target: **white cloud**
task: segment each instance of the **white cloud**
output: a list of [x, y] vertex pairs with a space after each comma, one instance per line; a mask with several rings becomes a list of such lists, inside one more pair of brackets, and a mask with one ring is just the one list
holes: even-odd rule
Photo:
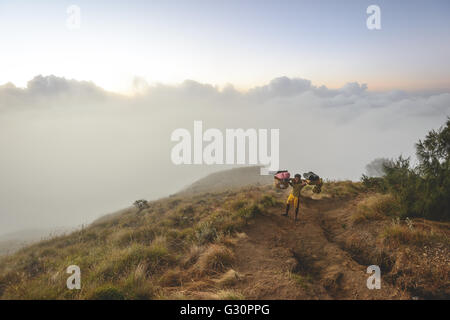
[[91, 82], [72, 80], [51, 76], [38, 76], [28, 82], [27, 88], [18, 88], [11, 84], [0, 86], [0, 191], [0, 232], [26, 227], [74, 224], [90, 221], [97, 216], [127, 205], [137, 198], [155, 198], [174, 192], [201, 176], [224, 167], [186, 166], [174, 166], [170, 161], [170, 133], [177, 128], [192, 130], [193, 120], [203, 120], [204, 128], [280, 128], [280, 161], [282, 167], [294, 171], [304, 172], [312, 170], [329, 179], [343, 178], [358, 179], [368, 162], [379, 157], [392, 158], [400, 154], [413, 155], [415, 142], [430, 130], [443, 124], [450, 113], [450, 92], [428, 94], [399, 91], [371, 92], [365, 84], [350, 83], [339, 89], [329, 89], [323, 86], [313, 86], [309, 80], [283, 77], [274, 79], [268, 84], [242, 92], [229, 85], [223, 88], [188, 80], [179, 85], [149, 84], [137, 77], [134, 83], [136, 95], [124, 96], [105, 91]]

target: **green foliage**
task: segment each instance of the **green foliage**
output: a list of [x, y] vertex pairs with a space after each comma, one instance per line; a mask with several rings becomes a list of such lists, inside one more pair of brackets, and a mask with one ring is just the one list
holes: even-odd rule
[[420, 141], [416, 144], [417, 156], [420, 162], [416, 169], [423, 178], [421, 186], [424, 194], [422, 208], [421, 208], [426, 215], [433, 218], [446, 220], [450, 220], [450, 118], [448, 118], [446, 126], [437, 131], [433, 130], [429, 132], [424, 141]]
[[364, 187], [368, 190], [385, 193], [387, 190], [387, 186], [383, 177], [370, 177], [364, 174], [363, 174], [361, 178], [361, 181]]
[[384, 168], [385, 175], [381, 178], [370, 178], [363, 175], [362, 181], [366, 188], [383, 192], [387, 191], [393, 194], [400, 206], [399, 213], [400, 217], [423, 217], [428, 219], [450, 221], [450, 169], [449, 165], [450, 161], [450, 118], [446, 121], [446, 126], [436, 131], [433, 130], [429, 132], [423, 141], [420, 140], [416, 145], [416, 152], [419, 162], [417, 166], [412, 166], [409, 158], [404, 158], [401, 156], [396, 160], [385, 163]]
[[437, 131], [433, 130], [429, 132], [424, 141], [419, 140], [419, 141], [416, 145], [416, 153], [420, 161], [418, 169], [423, 175], [429, 178], [433, 177], [437, 179], [437, 182], [442, 182], [445, 178], [444, 172], [448, 174], [449, 167], [450, 143], [450, 118], [448, 118], [445, 128], [441, 128]]

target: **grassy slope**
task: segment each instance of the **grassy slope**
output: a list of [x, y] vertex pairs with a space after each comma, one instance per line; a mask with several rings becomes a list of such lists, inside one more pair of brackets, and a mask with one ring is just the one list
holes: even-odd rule
[[[299, 224], [279, 216], [287, 192], [278, 192], [270, 186], [257, 186], [232, 189], [220, 192], [185, 195], [181, 194], [149, 203], [151, 208], [139, 212], [135, 209], [127, 209], [120, 215], [100, 220], [86, 229], [35, 244], [0, 260], [0, 298], [5, 299], [136, 299], [221, 298], [228, 299], [251, 298], [308, 299], [323, 298], [352, 299], [430, 297], [449, 297], [448, 287], [449, 244], [448, 240], [449, 224], [428, 222], [421, 219], [408, 224], [394, 220], [382, 210], [393, 210], [388, 199], [364, 191], [360, 184], [349, 182], [328, 182], [319, 197], [306, 188]], [[371, 264], [378, 264], [382, 267], [383, 290], [367, 290], [365, 268]], [[73, 264], [80, 266], [82, 274], [82, 290], [68, 290], [66, 286], [66, 268]]]
[[253, 166], [251, 167], [244, 167], [234, 168], [230, 170], [225, 170], [214, 173], [200, 179], [178, 193], [178, 195], [183, 195], [188, 196], [206, 192], [218, 192], [230, 189], [233, 189], [251, 185], [264, 185], [271, 184], [273, 180], [273, 177], [269, 175], [265, 176], [260, 174], [260, 166]]

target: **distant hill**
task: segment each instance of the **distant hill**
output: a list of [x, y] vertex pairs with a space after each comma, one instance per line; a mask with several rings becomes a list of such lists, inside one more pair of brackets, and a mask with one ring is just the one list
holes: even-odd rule
[[265, 176], [260, 174], [260, 166], [253, 166], [251, 167], [246, 167], [234, 168], [230, 170], [226, 170], [210, 174], [204, 178], [202, 178], [180, 191], [178, 194], [181, 195], [197, 194], [207, 192], [216, 192], [252, 185], [259, 185], [259, 186], [271, 184], [273, 181], [273, 176], [269, 175]]

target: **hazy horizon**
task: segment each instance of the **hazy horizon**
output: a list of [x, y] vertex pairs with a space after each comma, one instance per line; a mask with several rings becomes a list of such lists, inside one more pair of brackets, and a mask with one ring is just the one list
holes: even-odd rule
[[189, 80], [177, 85], [148, 85], [143, 79], [139, 83], [139, 90], [134, 96], [125, 96], [105, 91], [91, 82], [64, 79], [53, 76], [36, 76], [23, 90], [10, 84], [0, 86], [0, 145], [3, 152], [0, 160], [1, 222], [0, 233], [35, 227], [72, 226], [90, 222], [101, 215], [124, 208], [139, 198], [154, 199], [169, 195], [209, 173], [231, 167], [223, 165], [187, 165], [175, 166], [170, 159], [170, 150], [176, 144], [170, 141], [170, 133], [177, 128], [185, 128], [192, 132], [194, 120], [202, 120], [205, 128], [257, 128], [280, 128], [280, 167], [301, 172], [312, 170], [329, 179], [359, 179], [369, 161], [379, 157], [414, 156], [414, 144], [429, 131], [442, 125], [450, 111], [450, 93], [415, 93], [402, 91], [370, 92], [366, 84], [350, 83], [338, 89], [314, 86], [307, 79], [279, 77], [265, 85], [241, 92], [230, 86], [222, 90], [210, 85]]

